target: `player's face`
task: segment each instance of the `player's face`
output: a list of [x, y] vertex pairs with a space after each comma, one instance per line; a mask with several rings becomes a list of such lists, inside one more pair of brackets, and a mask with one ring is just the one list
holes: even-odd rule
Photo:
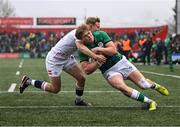
[[96, 31], [100, 30], [100, 22], [96, 22], [95, 27], [96, 25]]
[[94, 32], [100, 30], [100, 22], [96, 22], [95, 24], [90, 26], [91, 31]]
[[82, 41], [86, 44], [92, 44], [94, 42], [94, 38], [91, 31], [86, 31], [88, 32], [85, 32], [82, 38], [83, 38]]

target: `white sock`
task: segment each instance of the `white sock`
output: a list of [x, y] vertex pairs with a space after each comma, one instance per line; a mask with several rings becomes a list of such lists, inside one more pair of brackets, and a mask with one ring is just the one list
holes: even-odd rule
[[46, 89], [46, 87], [47, 83], [45, 82], [44, 81], [41, 87], [41, 89], [45, 91]]
[[152, 101], [152, 100], [145, 96], [144, 98], [144, 102], [147, 103], [153, 102]]
[[139, 82], [138, 83], [139, 85], [145, 89], [151, 88], [152, 87], [152, 83], [151, 85], [148, 81], [145, 80], [147, 79], [141, 78]]
[[131, 98], [135, 99], [136, 101], [139, 95], [139, 92], [137, 90], [133, 89], [131, 96]]

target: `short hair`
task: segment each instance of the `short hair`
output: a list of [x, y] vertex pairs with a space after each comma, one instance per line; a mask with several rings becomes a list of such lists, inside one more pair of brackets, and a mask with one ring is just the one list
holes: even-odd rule
[[89, 31], [89, 29], [87, 25], [85, 24], [81, 24], [76, 30], [76, 31], [75, 35], [77, 39], [81, 40], [83, 36], [86, 31]]
[[98, 17], [88, 17], [86, 20], [86, 24], [96, 24], [96, 22], [100, 22], [100, 18]]

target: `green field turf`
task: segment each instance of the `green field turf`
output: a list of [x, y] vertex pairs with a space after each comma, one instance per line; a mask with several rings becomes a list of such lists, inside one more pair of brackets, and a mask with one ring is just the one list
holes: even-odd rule
[[[142, 104], [128, 98], [118, 91], [108, 85], [102, 76], [98, 71], [91, 75], [87, 76], [86, 86], [84, 95], [84, 99], [92, 103], [93, 107], [75, 107], [74, 102], [75, 94], [74, 90], [75, 84], [75, 80], [64, 72], [62, 75], [62, 93], [54, 94], [44, 92], [33, 87], [29, 87], [23, 94], [19, 94], [18, 87], [22, 76], [25, 74], [33, 78], [49, 81], [46, 71], [44, 61], [43, 59], [25, 59], [22, 63], [22, 59], [0, 59], [0, 126], [180, 126], [180, 66], [175, 65], [175, 72], [169, 72], [169, 67], [164, 65], [160, 66], [152, 65], [154, 66], [137, 66], [143, 73], [147, 77], [167, 87], [170, 91], [170, 95], [166, 97], [161, 95], [155, 91], [151, 90], [142, 90], [138, 88], [130, 82], [126, 81], [130, 86], [137, 89], [157, 102], [159, 107], [156, 111], [151, 112], [146, 109], [142, 108]], [[16, 87], [14, 92], [7, 92], [12, 83], [18, 84]], [[15, 75], [18, 70], [21, 75]], [[22, 68], [18, 67], [21, 62], [22, 64]], [[154, 72], [157, 74], [151, 74], [148, 72]], [[175, 75], [178, 77], [171, 77]]]

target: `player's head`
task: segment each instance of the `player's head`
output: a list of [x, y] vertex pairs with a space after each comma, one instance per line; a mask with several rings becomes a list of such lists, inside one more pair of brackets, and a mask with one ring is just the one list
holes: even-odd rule
[[93, 43], [94, 39], [94, 38], [91, 31], [90, 30], [88, 25], [84, 24], [83, 24], [81, 25], [77, 28], [77, 29], [75, 34], [76, 38], [80, 40], [85, 44], [89, 44]]
[[85, 23], [89, 26], [90, 30], [93, 32], [100, 30], [100, 18], [98, 17], [89, 17], [87, 18]]

